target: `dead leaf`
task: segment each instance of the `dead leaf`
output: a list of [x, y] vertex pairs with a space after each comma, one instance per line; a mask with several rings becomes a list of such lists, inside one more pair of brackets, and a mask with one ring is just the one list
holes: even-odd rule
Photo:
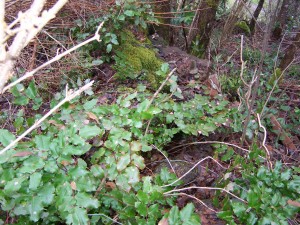
[[70, 185], [72, 189], [72, 190], [76, 190], [77, 188], [76, 184], [73, 180], [70, 184]]
[[23, 157], [28, 156], [34, 154], [32, 152], [28, 151], [24, 151], [22, 152], [18, 152], [13, 155], [15, 157]]
[[300, 207], [300, 202], [295, 201], [291, 200], [288, 200], [287, 203], [292, 206], [299, 207]]
[[107, 182], [106, 185], [106, 187], [108, 187], [112, 189], [115, 189], [116, 188], [116, 184], [113, 182]]
[[274, 115], [271, 115], [270, 120], [272, 124], [274, 131], [275, 129], [278, 133], [278, 135], [281, 139], [283, 144], [288, 148], [292, 150], [296, 150], [296, 147], [293, 142], [289, 137], [280, 124], [277, 120]]
[[159, 221], [158, 225], [169, 225], [168, 220], [167, 218], [163, 218], [163, 219]]
[[86, 112], [86, 113], [90, 119], [94, 120], [95, 121], [99, 124], [99, 119], [98, 118], [94, 113], [90, 112]]
[[70, 162], [69, 162], [65, 160], [63, 160], [62, 162], [61, 160], [61, 164], [64, 166], [66, 166], [70, 165]]
[[66, 127], [62, 124], [59, 124], [57, 121], [53, 120], [49, 120], [48, 123], [53, 125], [59, 128], [59, 129], [63, 129]]

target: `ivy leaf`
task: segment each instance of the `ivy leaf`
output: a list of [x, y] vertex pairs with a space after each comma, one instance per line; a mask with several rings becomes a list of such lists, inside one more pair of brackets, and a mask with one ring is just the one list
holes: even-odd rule
[[232, 201], [231, 203], [233, 210], [233, 211], [238, 217], [242, 217], [245, 213], [246, 212], [246, 208], [244, 204], [240, 202]]
[[97, 126], [86, 126], [82, 128], [81, 128], [79, 132], [79, 134], [82, 138], [89, 139], [94, 137], [100, 134], [103, 131]]
[[75, 207], [72, 212], [68, 215], [66, 219], [67, 219], [66, 223], [68, 224], [77, 225], [88, 224], [89, 219], [88, 218], [86, 210], [79, 207]]
[[33, 156], [31, 156], [31, 157], [27, 159], [23, 162], [23, 166], [20, 168], [19, 172], [22, 173], [32, 173], [39, 169], [43, 168], [45, 164], [45, 161], [39, 157]]
[[131, 157], [135, 166], [142, 170], [143, 169], [145, 168], [144, 159], [143, 157], [136, 154], [133, 154]]
[[43, 206], [42, 199], [40, 197], [34, 196], [33, 196], [31, 201], [30, 202], [29, 206], [28, 204], [30, 215], [30, 219], [35, 222], [36, 222], [40, 219], [40, 215], [43, 210]]
[[41, 173], [36, 172], [31, 175], [30, 176], [29, 189], [34, 190], [38, 189], [37, 188], [40, 184], [42, 175], [41, 174]]
[[177, 225], [180, 220], [179, 215], [179, 210], [177, 206], [173, 206], [170, 211], [169, 214], [168, 219], [169, 225]]
[[253, 190], [249, 190], [248, 195], [247, 193], [247, 198], [249, 206], [257, 209], [258, 208], [259, 208], [261, 204], [260, 200], [260, 196], [259, 194], [254, 192]]
[[141, 151], [142, 147], [142, 143], [138, 141], [132, 141], [130, 144], [130, 149], [133, 151], [137, 152]]
[[27, 96], [31, 99], [35, 99], [37, 95], [37, 90], [35, 85], [33, 81], [31, 81], [28, 87], [25, 92]]
[[282, 180], [287, 181], [290, 179], [292, 172], [290, 169], [287, 169], [287, 170], [281, 173], [281, 175], [280, 175]]
[[126, 174], [128, 178], [128, 183], [130, 184], [134, 184], [138, 182], [139, 182], [140, 178], [139, 170], [135, 167], [131, 166], [132, 167], [127, 167], [125, 171], [126, 171]]
[[188, 203], [180, 212], [180, 216], [181, 220], [185, 222], [189, 221], [194, 209], [194, 205], [192, 203]]
[[49, 136], [41, 135], [37, 135], [36, 137], [35, 135], [35, 139], [36, 147], [40, 150], [48, 150], [50, 148], [50, 144], [51, 144], [50, 138]]
[[85, 104], [83, 106], [84, 109], [88, 111], [89, 110], [93, 109], [93, 108], [97, 103], [98, 100], [96, 99], [92, 99], [92, 100], [85, 102]]
[[39, 190], [38, 195], [41, 199], [41, 200], [44, 204], [48, 205], [52, 203], [54, 198], [55, 187], [50, 183], [49, 183], [45, 185]]
[[131, 155], [127, 154], [123, 156], [122, 156], [117, 163], [117, 170], [120, 171], [124, 170], [128, 165], [130, 162], [130, 156]]
[[76, 201], [77, 201], [77, 205], [80, 207], [87, 208], [97, 208], [99, 207], [99, 203], [97, 199], [93, 198], [92, 196], [87, 194], [88, 193], [77, 193], [75, 197]]
[[121, 189], [127, 191], [125, 192], [129, 192], [131, 188], [131, 187], [128, 183], [128, 179], [125, 175], [121, 174], [122, 175], [118, 175], [116, 178], [116, 182], [117, 186], [121, 188]]
[[8, 146], [14, 139], [15, 141], [15, 136], [7, 130], [5, 129], [0, 129], [0, 141], [4, 147]]
[[134, 11], [132, 10], [127, 10], [123, 13], [126, 15], [130, 17], [134, 16]]
[[108, 44], [106, 50], [107, 53], [110, 53], [112, 50], [112, 44]]
[[95, 59], [97, 60], [93, 60], [92, 63], [93, 66], [97, 66], [103, 64], [103, 60], [99, 59]]
[[8, 182], [7, 183], [4, 188], [4, 189], [7, 193], [11, 193], [19, 190], [20, 189], [23, 182], [26, 178], [24, 177], [18, 177], [20, 178], [15, 178], [12, 180]]
[[135, 207], [137, 211], [140, 215], [145, 217], [146, 215], [147, 217], [147, 205], [141, 202], [135, 202]]

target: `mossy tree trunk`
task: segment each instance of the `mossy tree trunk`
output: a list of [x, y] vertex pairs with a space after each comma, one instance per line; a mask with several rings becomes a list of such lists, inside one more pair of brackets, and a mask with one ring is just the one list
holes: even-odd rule
[[219, 5], [220, 1], [221, 0], [202, 0], [200, 7], [200, 11], [201, 13], [198, 22], [198, 30], [197, 35], [199, 38], [198, 47], [200, 51], [203, 55], [205, 53], [210, 41], [211, 32], [213, 27], [213, 22], [215, 21], [217, 9]]
[[249, 27], [252, 35], [254, 34], [255, 30], [255, 28], [256, 22], [259, 16], [264, 4], [265, 0], [259, 0], [259, 2], [257, 6], [255, 11], [254, 11], [252, 19], [251, 19]]

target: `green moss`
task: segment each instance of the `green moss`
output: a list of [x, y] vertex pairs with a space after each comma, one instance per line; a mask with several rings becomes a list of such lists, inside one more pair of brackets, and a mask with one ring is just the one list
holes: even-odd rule
[[244, 21], [240, 21], [236, 23], [235, 26], [236, 26], [243, 30], [246, 34], [250, 35], [251, 32], [249, 27], [247, 23]]
[[116, 54], [116, 63], [115, 68], [117, 72], [116, 76], [121, 79], [131, 78], [134, 79], [138, 77], [142, 79], [146, 80], [150, 83], [153, 88], [156, 88], [159, 84], [165, 77], [159, 77], [155, 72], [159, 70], [163, 62], [157, 58], [155, 52], [152, 50], [143, 46], [143, 43], [136, 40], [132, 33], [127, 31], [123, 37], [120, 45], [117, 49]]

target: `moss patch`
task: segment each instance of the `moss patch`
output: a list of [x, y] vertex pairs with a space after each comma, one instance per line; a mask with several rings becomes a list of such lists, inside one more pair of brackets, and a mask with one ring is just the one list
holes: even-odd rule
[[156, 57], [155, 51], [144, 46], [144, 44], [136, 39], [133, 34], [127, 31], [123, 36], [121, 42], [120, 46], [116, 50], [116, 54], [115, 59], [116, 63], [114, 67], [117, 70], [116, 77], [120, 79], [124, 79], [129, 78], [134, 79], [139, 78], [148, 81], [153, 88], [157, 88], [159, 84], [164, 78], [154, 73], [159, 70], [163, 62]]

